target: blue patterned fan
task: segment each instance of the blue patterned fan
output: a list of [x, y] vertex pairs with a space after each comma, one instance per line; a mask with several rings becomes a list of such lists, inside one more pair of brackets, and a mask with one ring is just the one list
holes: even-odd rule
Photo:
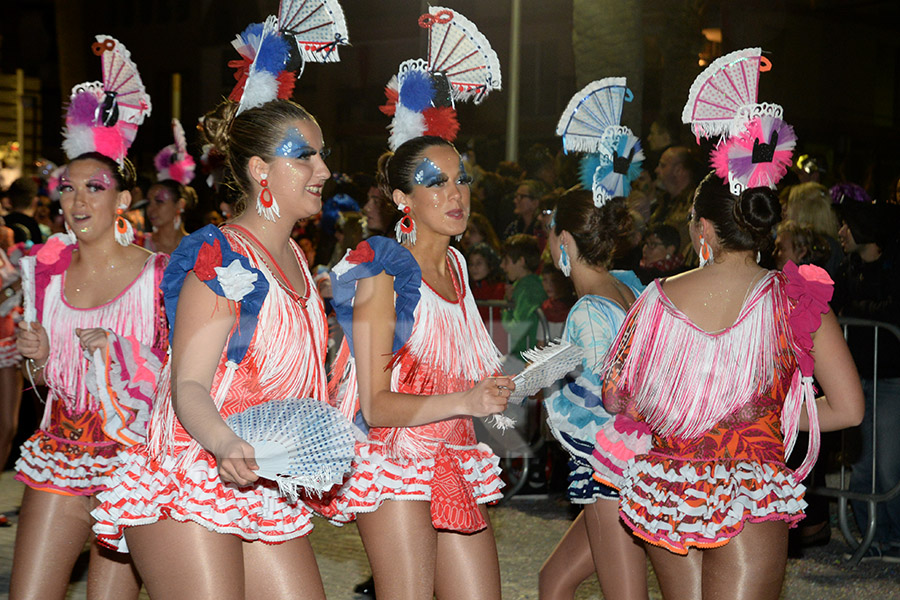
[[356, 437], [353, 425], [335, 408], [320, 401], [308, 398], [300, 399], [291, 398], [284, 400], [268, 401], [227, 417], [226, 423], [238, 436], [253, 446], [259, 467], [258, 476], [277, 482], [281, 493], [295, 501], [301, 488], [318, 495], [342, 482], [353, 460]]
[[556, 134], [563, 138], [563, 146], [566, 153], [571, 151], [584, 152], [600, 152], [602, 148], [601, 142], [608, 127], [620, 126], [624, 102], [630, 102], [633, 98], [633, 94], [626, 86], [626, 79], [622, 77], [608, 77], [591, 83], [575, 94], [569, 102], [557, 125]]

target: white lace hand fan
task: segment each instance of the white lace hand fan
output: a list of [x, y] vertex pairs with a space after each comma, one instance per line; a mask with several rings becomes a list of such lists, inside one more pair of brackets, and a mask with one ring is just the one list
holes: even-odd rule
[[487, 39], [470, 20], [453, 10], [437, 6], [429, 7], [429, 14], [421, 16], [419, 24], [429, 30], [427, 70], [433, 73], [443, 73], [449, 82], [454, 101], [461, 101], [472, 99], [475, 104], [479, 104], [490, 91], [501, 89], [502, 80], [499, 59]]
[[118, 112], [118, 119], [122, 126], [123, 137], [127, 140], [127, 146], [131, 145], [136, 135], [138, 127], [150, 113], [152, 109], [150, 99], [128, 49], [114, 38], [106, 35], [97, 35], [93, 46], [94, 52], [101, 55], [103, 88], [108, 99], [112, 95]]
[[526, 398], [534, 394], [558, 380], [581, 364], [583, 356], [583, 349], [566, 341], [557, 340], [542, 348], [533, 348], [522, 352], [522, 356], [529, 364], [519, 373], [512, 378], [517, 387], [511, 394], [508, 402], [519, 404]]
[[337, 0], [280, 0], [278, 18], [279, 27], [283, 34], [294, 38], [299, 52], [304, 62], [340, 62], [337, 45], [349, 45], [349, 36], [343, 10]]
[[609, 77], [590, 83], [574, 95], [563, 112], [556, 128], [556, 135], [563, 137], [563, 147], [567, 153], [571, 151], [593, 153], [605, 151], [603, 140], [604, 134], [609, 127], [619, 127], [624, 103], [633, 100], [633, 95], [626, 85], [626, 77]]
[[253, 446], [256, 460], [260, 468], [256, 472], [259, 476], [277, 482], [280, 492], [287, 498], [295, 502], [301, 487], [311, 493], [319, 494], [342, 482], [354, 457], [355, 440], [354, 427], [337, 409], [320, 401], [308, 398], [300, 399], [291, 398], [262, 403], [228, 417], [225, 422], [238, 436]]
[[738, 133], [748, 117], [764, 114], [781, 118], [781, 107], [773, 104], [757, 104], [759, 76], [760, 71], [768, 71], [771, 67], [770, 61], [761, 55], [761, 48], [747, 48], [730, 53], [717, 59], [699, 74], [692, 85], [682, 115], [682, 122], [691, 125], [695, 135], [707, 137], [726, 134], [731, 135]]

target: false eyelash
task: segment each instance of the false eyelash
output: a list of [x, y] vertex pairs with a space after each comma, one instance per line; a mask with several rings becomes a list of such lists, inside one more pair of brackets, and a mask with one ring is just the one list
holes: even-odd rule
[[473, 183], [474, 180], [472, 176], [467, 175], [458, 179], [458, 183], [463, 184], [469, 185]]
[[324, 160], [328, 158], [331, 154], [333, 150], [329, 147], [324, 147], [319, 153], [322, 159]]

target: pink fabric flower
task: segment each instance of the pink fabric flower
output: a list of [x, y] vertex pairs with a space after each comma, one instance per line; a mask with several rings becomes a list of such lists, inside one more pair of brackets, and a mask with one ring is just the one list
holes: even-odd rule
[[62, 252], [66, 246], [59, 238], [52, 237], [38, 249], [35, 256], [37, 261], [45, 265], [50, 265], [58, 261]]
[[792, 261], [788, 261], [783, 270], [787, 280], [786, 292], [794, 304], [789, 319], [798, 351], [798, 363], [803, 376], [812, 376], [815, 364], [811, 354], [813, 346], [812, 333], [818, 329], [821, 323], [821, 315], [831, 310], [828, 304], [833, 294], [833, 281], [823, 269], [814, 265], [804, 265], [798, 268]]

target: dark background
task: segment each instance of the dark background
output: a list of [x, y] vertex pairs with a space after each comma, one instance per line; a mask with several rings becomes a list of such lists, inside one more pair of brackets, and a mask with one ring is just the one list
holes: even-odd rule
[[[606, 76], [626, 76], [636, 100], [626, 107], [622, 122], [644, 137], [653, 119], [665, 113], [679, 114], [702, 61], [748, 46], [762, 46], [774, 68], [761, 76], [759, 100], [778, 103], [799, 136], [798, 153], [815, 152], [825, 157], [832, 181], [849, 180], [862, 184], [875, 198], [884, 198], [889, 181], [900, 172], [897, 144], [900, 114], [900, 38], [897, 34], [900, 2], [820, 0], [522, 0], [519, 152], [538, 141], [558, 150], [555, 124], [572, 93], [591, 80]], [[40, 125], [35, 127], [42, 157], [61, 163], [61, 107], [73, 84], [100, 78], [100, 63], [90, 50], [94, 34], [110, 34], [128, 46], [153, 100], [153, 112], [140, 131], [131, 153], [139, 169], [152, 172], [152, 156], [170, 141], [172, 72], [182, 76], [181, 117], [197, 155], [195, 121], [230, 91], [235, 81], [226, 63], [238, 56], [228, 42], [247, 25], [277, 12], [277, 0], [4, 0], [0, 9], [0, 72], [9, 74], [20, 68], [40, 81]], [[419, 0], [343, 0], [351, 45], [340, 47], [341, 63], [307, 65], [293, 97], [316, 115], [334, 152], [329, 162], [333, 171], [371, 171], [386, 145], [388, 119], [377, 110], [384, 101], [383, 88], [402, 60], [425, 56], [425, 36], [416, 21], [428, 4]], [[479, 162], [489, 169], [505, 157], [511, 0], [447, 0], [442, 4], [459, 11], [478, 25], [500, 57], [505, 89], [490, 95], [480, 106], [460, 105], [458, 146], [475, 143]], [[684, 126], [684, 142], [693, 138]]]

